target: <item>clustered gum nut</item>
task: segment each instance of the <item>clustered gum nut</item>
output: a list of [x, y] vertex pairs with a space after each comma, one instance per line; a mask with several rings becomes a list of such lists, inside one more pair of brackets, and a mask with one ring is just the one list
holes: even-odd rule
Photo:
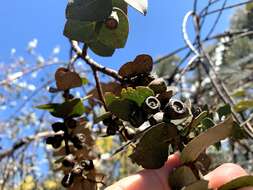
[[160, 106], [161, 108], [160, 102], [157, 98], [153, 96], [150, 96], [147, 98], [146, 99], [142, 105], [142, 107], [145, 113], [150, 114], [154, 114], [160, 111]]
[[82, 162], [81, 160], [81, 165], [85, 171], [89, 171], [94, 169], [94, 165], [92, 160], [83, 160]]
[[164, 116], [166, 119], [170, 119], [174, 120], [177, 119], [181, 119], [188, 115], [188, 110], [186, 106], [181, 101], [177, 100], [170, 100], [168, 104], [165, 106], [164, 111]]
[[166, 92], [167, 88], [167, 86], [165, 80], [161, 78], [156, 78], [158, 79], [155, 79], [149, 83], [148, 87], [153, 90], [155, 94], [160, 94]]
[[82, 149], [86, 144], [85, 145], [86, 138], [84, 134], [80, 133], [77, 134], [71, 138], [71, 140], [74, 146], [78, 149]]
[[74, 181], [74, 174], [70, 172], [71, 173], [66, 174], [63, 178], [61, 182], [62, 185], [66, 188], [70, 187], [73, 183]]
[[66, 167], [73, 167], [74, 166], [76, 161], [75, 160], [75, 156], [72, 154], [68, 154], [70, 155], [65, 156], [64, 160], [62, 161], [62, 165]]

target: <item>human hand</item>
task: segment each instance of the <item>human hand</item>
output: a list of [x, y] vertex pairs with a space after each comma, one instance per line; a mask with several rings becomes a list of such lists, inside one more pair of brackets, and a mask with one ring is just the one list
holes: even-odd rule
[[[106, 188], [106, 190], [171, 190], [168, 184], [168, 177], [170, 172], [176, 167], [180, 166], [180, 161], [179, 154], [177, 153], [169, 156], [168, 160], [162, 168], [155, 170], [143, 170], [131, 176], [125, 178], [119, 181], [111, 186]], [[226, 163], [217, 168], [209, 173], [204, 178], [209, 181], [209, 188], [215, 189], [232, 180], [238, 177], [243, 176], [248, 174], [244, 169], [239, 166], [235, 164], [230, 163]], [[239, 190], [253, 190], [253, 187], [246, 187]]]

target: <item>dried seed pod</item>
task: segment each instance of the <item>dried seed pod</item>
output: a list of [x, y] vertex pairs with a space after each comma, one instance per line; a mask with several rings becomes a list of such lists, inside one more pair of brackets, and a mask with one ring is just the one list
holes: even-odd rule
[[85, 141], [86, 143], [86, 138], [84, 134], [80, 133], [78, 134], [76, 134], [71, 140], [74, 145], [77, 149], [81, 149], [86, 145]]
[[92, 160], [83, 160], [82, 162], [81, 160], [81, 165], [85, 171], [89, 171], [94, 169], [94, 165]]
[[152, 89], [156, 95], [157, 94], [158, 94], [166, 92], [167, 88], [167, 86], [165, 80], [161, 78], [157, 78], [159, 79], [156, 79], [149, 83], [148, 87]]
[[67, 119], [65, 121], [66, 126], [71, 129], [73, 129], [77, 127], [78, 123], [75, 119], [71, 118]]
[[161, 107], [160, 102], [156, 97], [152, 96], [151, 96], [147, 98], [143, 104], [142, 107], [145, 113], [150, 114], [154, 114], [158, 112], [159, 112], [160, 108]]
[[66, 167], [73, 167], [74, 166], [76, 161], [75, 160], [75, 156], [72, 154], [68, 154], [70, 155], [65, 156], [64, 160], [62, 161], [62, 165]]
[[60, 122], [55, 122], [57, 123], [52, 124], [52, 128], [54, 132], [59, 132], [60, 130], [64, 130], [65, 126], [64, 123]]
[[163, 109], [169, 102], [173, 95], [173, 91], [172, 90], [168, 90], [168, 91], [162, 93], [157, 96], [158, 100], [159, 100], [161, 105], [161, 109]]
[[73, 173], [69, 173], [67, 174], [63, 177], [63, 178], [61, 182], [62, 185], [66, 188], [70, 187], [73, 183], [74, 181], [74, 177]]
[[141, 126], [147, 119], [147, 116], [142, 109], [137, 109], [133, 111], [130, 118], [129, 117], [129, 122], [130, 122], [132, 126], [137, 128]]
[[173, 120], [177, 119], [181, 119], [185, 117], [189, 114], [188, 108], [186, 107], [184, 103], [178, 100], [170, 100], [170, 102], [165, 106], [164, 111], [164, 117], [167, 119]]
[[79, 175], [83, 172], [84, 168], [81, 164], [77, 164], [73, 167], [72, 172], [73, 174], [78, 175]]

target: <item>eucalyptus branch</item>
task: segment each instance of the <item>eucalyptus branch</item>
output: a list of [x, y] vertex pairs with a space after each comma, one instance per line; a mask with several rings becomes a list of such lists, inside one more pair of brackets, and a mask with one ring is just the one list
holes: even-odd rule
[[109, 76], [110, 76], [116, 80], [121, 81], [123, 80], [121, 76], [117, 73], [118, 72], [114, 70], [106, 67], [102, 65], [101, 65], [92, 59], [86, 54], [87, 55], [84, 55], [80, 47], [79, 47], [77, 42], [75, 41], [71, 41], [71, 46], [72, 44], [73, 49], [79, 57], [80, 57], [89, 65], [93, 68], [94, 68], [98, 71], [103, 73]]

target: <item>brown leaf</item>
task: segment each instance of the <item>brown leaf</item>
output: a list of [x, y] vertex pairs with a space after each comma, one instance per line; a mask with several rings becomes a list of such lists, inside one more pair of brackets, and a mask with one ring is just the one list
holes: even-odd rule
[[138, 56], [137, 56], [133, 62], [129, 62], [125, 64], [120, 68], [119, 73], [122, 77], [126, 77], [129, 78], [142, 74], [148, 74], [152, 71], [153, 65], [153, 61], [152, 57], [148, 55], [143, 54]]
[[56, 71], [55, 75], [56, 85], [58, 90], [67, 90], [73, 88], [79, 87], [82, 86], [82, 80], [79, 75], [75, 72], [72, 72], [65, 68], [60, 68]]
[[201, 179], [203, 180], [198, 180], [198, 181], [190, 185], [185, 187], [184, 190], [209, 190], [208, 185], [209, 182], [205, 180]]
[[197, 159], [201, 152], [202, 152], [211, 145], [233, 135], [235, 124], [233, 119], [231, 115], [223, 122], [211, 128], [210, 128], [196, 137], [186, 145], [181, 154], [181, 157], [182, 163], [186, 163], [195, 161]]
[[[101, 85], [103, 93], [104, 95], [106, 92], [110, 92], [117, 96], [119, 96], [121, 92], [122, 88], [122, 87], [119, 83], [115, 82], [111, 82], [107, 83], [101, 83]], [[88, 95], [92, 95], [92, 96], [89, 100], [90, 104], [92, 104], [93, 105], [98, 103], [99, 102], [95, 100], [99, 100], [99, 96], [98, 93], [97, 88], [93, 88], [92, 90], [88, 92]]]

